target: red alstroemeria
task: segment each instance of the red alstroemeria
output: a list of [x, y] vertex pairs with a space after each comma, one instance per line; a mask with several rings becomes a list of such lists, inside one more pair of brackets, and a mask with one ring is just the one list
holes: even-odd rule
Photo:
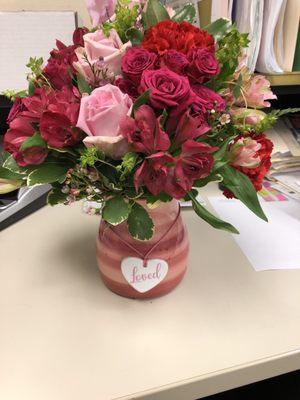
[[164, 191], [166, 184], [168, 176], [168, 170], [167, 163], [173, 162], [173, 158], [169, 155], [168, 155], [161, 152], [148, 156], [136, 172], [134, 176], [134, 183], [136, 191], [138, 191], [138, 189], [143, 183], [151, 194], [156, 195]]
[[175, 175], [177, 179], [177, 184], [182, 187], [183, 190], [187, 191], [191, 189], [195, 180], [200, 179], [207, 177], [210, 173], [213, 167], [214, 159], [211, 153], [215, 152], [219, 148], [212, 147], [205, 143], [199, 143], [192, 140], [187, 140], [182, 146], [182, 151], [181, 155], [177, 158], [176, 162], [175, 171]]
[[168, 136], [161, 128], [160, 123], [160, 119], [157, 119], [152, 108], [146, 105], [143, 105], [135, 111], [134, 119], [129, 117], [125, 118], [120, 125], [120, 130], [122, 134], [128, 141], [136, 152], [147, 154], [151, 154], [160, 151], [167, 151], [170, 146], [170, 140]]

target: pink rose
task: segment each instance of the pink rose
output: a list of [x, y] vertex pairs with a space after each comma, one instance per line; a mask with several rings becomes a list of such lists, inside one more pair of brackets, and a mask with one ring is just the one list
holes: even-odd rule
[[129, 48], [126, 52], [122, 59], [122, 71], [126, 77], [130, 79], [134, 84], [139, 85], [141, 78], [141, 76], [144, 70], [155, 69], [155, 65], [157, 60], [157, 57], [155, 53], [151, 53], [147, 50], [142, 48], [135, 47], [133, 48]]
[[200, 49], [194, 48], [189, 51], [188, 55], [188, 59], [190, 62], [188, 69], [188, 75], [192, 83], [203, 83], [207, 81], [212, 77], [218, 74], [220, 70], [219, 64], [214, 55], [209, 51], [205, 49]]
[[85, 52], [87, 58], [90, 64], [94, 65], [95, 63], [102, 62], [104, 67], [108, 68], [109, 71], [115, 74], [120, 74], [121, 70], [121, 60], [124, 53], [127, 48], [131, 46], [130, 42], [123, 44], [119, 36], [113, 28], [109, 33], [108, 37], [100, 30], [90, 33], [88, 33], [83, 36]]
[[117, 1], [118, 0], [86, 0], [87, 8], [91, 18], [94, 27], [99, 25], [106, 21], [111, 17], [113, 16], [115, 9]]
[[163, 109], [167, 107], [177, 107], [181, 104], [186, 104], [191, 92], [189, 82], [187, 78], [176, 73], [166, 68], [162, 68], [158, 70], [147, 70], [143, 72], [140, 87], [140, 92], [142, 93], [148, 89], [150, 89], [150, 102], [153, 107], [159, 109]]
[[120, 133], [120, 122], [125, 116], [130, 114], [132, 105], [132, 101], [128, 95], [123, 93], [117, 86], [108, 84], [94, 90], [90, 95], [82, 98], [77, 126], [83, 130], [89, 137], [83, 140], [87, 146], [94, 145], [104, 152], [108, 151], [111, 158], [119, 158], [126, 153], [127, 148], [124, 144], [125, 139]]
[[219, 112], [224, 110], [225, 108], [225, 102], [223, 98], [218, 94], [205, 86], [198, 84], [194, 85], [192, 85], [192, 89], [193, 91], [197, 96], [197, 102], [201, 103], [205, 111], [210, 111], [213, 109]]

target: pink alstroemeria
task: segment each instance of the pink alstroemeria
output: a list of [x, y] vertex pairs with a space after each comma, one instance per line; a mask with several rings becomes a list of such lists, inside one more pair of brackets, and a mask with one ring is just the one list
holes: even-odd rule
[[86, 0], [86, 3], [88, 11], [92, 21], [93, 27], [95, 27], [105, 22], [114, 15], [117, 0]]

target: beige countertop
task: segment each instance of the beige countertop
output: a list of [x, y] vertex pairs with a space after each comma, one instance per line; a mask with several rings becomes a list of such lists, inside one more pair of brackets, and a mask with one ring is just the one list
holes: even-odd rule
[[110, 400], [115, 399], [176, 400], [191, 400], [268, 377], [300, 368], [300, 270], [255, 272], [230, 234], [214, 230], [195, 216], [192, 211], [183, 211], [189, 229], [191, 250], [188, 272], [180, 286], [167, 296], [152, 300], [140, 301], [121, 298], [104, 287], [95, 262], [95, 237], [99, 221], [97, 217], [90, 217], [80, 212], [80, 205], [68, 206], [46, 207], [0, 233], [0, 400]]

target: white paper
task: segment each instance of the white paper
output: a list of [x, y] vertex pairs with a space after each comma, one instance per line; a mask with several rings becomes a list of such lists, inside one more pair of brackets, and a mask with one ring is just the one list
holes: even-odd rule
[[209, 200], [221, 219], [229, 222], [235, 226], [239, 231], [241, 235], [233, 235], [235, 240], [250, 262], [255, 270], [259, 271], [275, 269], [300, 269], [300, 202], [294, 200], [267, 202], [261, 202], [263, 208], [269, 220], [268, 224], [260, 219], [249, 210], [238, 200], [231, 200], [221, 197], [211, 197]]
[[29, 71], [26, 65], [31, 57], [43, 57], [45, 63], [50, 56], [50, 51], [57, 46], [55, 44], [57, 38], [67, 45], [72, 44], [72, 35], [75, 28], [75, 13], [71, 11], [52, 12], [0, 12], [0, 92], [7, 89], [20, 90], [26, 89], [28, 85], [26, 75]]

